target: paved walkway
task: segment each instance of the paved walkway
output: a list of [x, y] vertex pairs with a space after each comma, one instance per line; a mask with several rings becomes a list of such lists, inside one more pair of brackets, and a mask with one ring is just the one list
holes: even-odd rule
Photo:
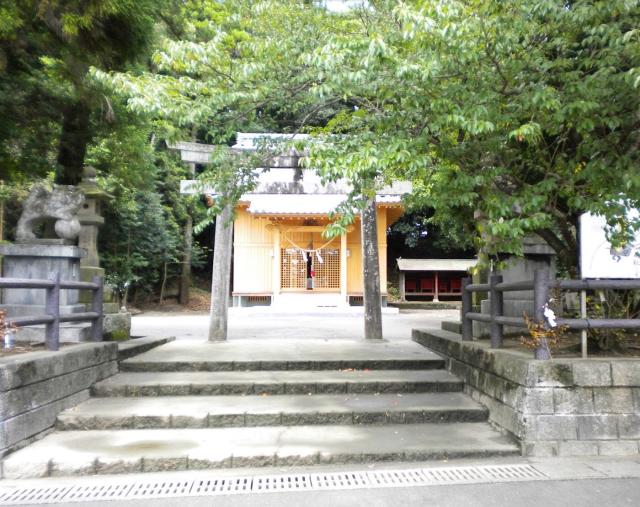
[[208, 342], [200, 338], [197, 342], [173, 341], [127, 360], [125, 369], [131, 370], [134, 365], [142, 366], [148, 364], [199, 363], [213, 360], [217, 363], [294, 363], [300, 367], [311, 361], [318, 362], [333, 362], [337, 368], [343, 363], [360, 362], [400, 363], [397, 369], [403, 368], [403, 362], [421, 360], [442, 362], [441, 358], [424, 347], [407, 339], [394, 341], [379, 341], [359, 339], [343, 339], [334, 344], [331, 340], [314, 338], [305, 333], [296, 338], [278, 337], [266, 327], [264, 332], [270, 334], [268, 339], [259, 338], [233, 339], [223, 342]]
[[[310, 507], [367, 505], [371, 507], [404, 505], [417, 506], [430, 505], [442, 507], [567, 507], [635, 506], [640, 504], [640, 461], [637, 457], [619, 458], [532, 458], [511, 457], [477, 460], [415, 463], [327, 466], [284, 468], [266, 468], [238, 470], [219, 470], [71, 478], [55, 478], [15, 481], [0, 481], [0, 499], [8, 491], [44, 492], [37, 504], [54, 504], [58, 506], [125, 507], [151, 506], [160, 507], [180, 505], [225, 507], [234, 506], [284, 507], [304, 505]], [[259, 491], [246, 485], [255, 484], [260, 478], [290, 476], [299, 478], [307, 474], [317, 474], [325, 478], [379, 473], [411, 475], [417, 470], [437, 478], [430, 483], [369, 485], [360, 485], [343, 481], [332, 486], [301, 491]], [[99, 495], [130, 484], [135, 485], [139, 492], [132, 499], [82, 502], [81, 497], [97, 490]], [[195, 483], [210, 485], [224, 481], [243, 484], [240, 490], [211, 494], [199, 494], [183, 489], [185, 484]], [[45, 498], [54, 491], [63, 492], [73, 487], [81, 494], [72, 502]], [[491, 468], [497, 472], [492, 479], [465, 480], [469, 470]], [[536, 477], [508, 477], [508, 467], [533, 468], [540, 474]]]
[[[364, 324], [362, 314], [333, 313], [329, 311], [295, 315], [288, 313], [276, 313], [254, 310], [250, 308], [231, 308], [229, 320], [229, 340], [250, 339], [278, 339], [287, 338], [346, 339], [351, 340], [364, 338]], [[132, 317], [132, 335], [161, 337], [174, 336], [178, 339], [205, 340], [208, 332], [209, 318], [207, 314], [150, 312]], [[413, 310], [406, 313], [392, 314], [383, 314], [383, 334], [385, 339], [391, 341], [410, 340], [412, 328], [423, 328], [440, 329], [441, 320], [455, 320], [459, 318], [459, 310]]]

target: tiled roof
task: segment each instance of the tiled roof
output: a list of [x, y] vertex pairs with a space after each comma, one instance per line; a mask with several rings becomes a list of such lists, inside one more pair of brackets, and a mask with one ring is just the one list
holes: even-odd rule
[[478, 259], [404, 259], [400, 258], [396, 260], [400, 271], [466, 271], [478, 263]]
[[[241, 201], [249, 203], [248, 211], [253, 214], [305, 215], [325, 215], [335, 210], [338, 205], [344, 201], [346, 196], [343, 194], [247, 194], [242, 197]], [[393, 203], [400, 203], [401, 199], [399, 195], [382, 195], [377, 197], [377, 202], [386, 204]]]

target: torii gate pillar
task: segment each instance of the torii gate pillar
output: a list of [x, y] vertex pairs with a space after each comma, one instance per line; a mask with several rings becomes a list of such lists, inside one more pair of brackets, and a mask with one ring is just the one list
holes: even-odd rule
[[[231, 267], [233, 227], [233, 206], [229, 203], [223, 209], [216, 219], [216, 223], [213, 264], [212, 269], [212, 283], [209, 333], [208, 337], [209, 341], [225, 341], [227, 338]], [[216, 146], [187, 142], [179, 142], [169, 147], [180, 150], [182, 161], [190, 163], [207, 164], [211, 162], [211, 154]], [[196, 194], [197, 189], [182, 186], [181, 194]]]

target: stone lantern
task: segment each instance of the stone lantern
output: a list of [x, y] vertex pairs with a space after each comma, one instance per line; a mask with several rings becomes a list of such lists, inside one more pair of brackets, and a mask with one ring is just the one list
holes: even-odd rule
[[[100, 188], [96, 181], [96, 169], [90, 166], [86, 166], [83, 171], [83, 177], [78, 187], [85, 196], [85, 200], [77, 215], [81, 226], [78, 238], [78, 246], [86, 251], [86, 256], [80, 260], [80, 277], [82, 281], [91, 281], [94, 276], [98, 276], [104, 279], [104, 269], [100, 267], [100, 263], [97, 244], [99, 228], [106, 221], [101, 214], [102, 203], [113, 197]], [[117, 303], [111, 301], [110, 291], [105, 286], [105, 301], [104, 308], [105, 314], [117, 313], [119, 309]], [[81, 302], [89, 303], [90, 293], [81, 295]]]
[[[90, 166], [85, 166], [83, 173], [83, 178], [78, 186], [85, 196], [85, 202], [78, 213], [78, 217], [81, 227], [77, 245], [87, 251], [86, 256], [80, 260], [80, 276], [82, 281], [90, 281], [95, 275], [104, 279], [104, 269], [100, 267], [100, 262], [98, 250], [98, 237], [99, 227], [103, 225], [105, 220], [101, 213], [102, 204], [113, 197], [98, 186], [96, 179], [96, 169]], [[129, 336], [131, 324], [131, 314], [125, 311], [121, 311], [109, 287], [105, 285], [104, 296], [105, 300], [103, 308], [104, 312], [103, 323], [105, 338], [122, 338]], [[81, 301], [88, 304], [89, 300], [84, 300], [81, 295]], [[84, 297], [89, 298], [91, 294], [87, 293]]]
[[99, 227], [104, 224], [104, 219], [101, 215], [101, 202], [112, 197], [98, 186], [96, 180], [96, 169], [90, 166], [84, 168], [82, 181], [78, 186], [85, 196], [85, 200], [78, 214], [78, 218], [81, 225], [81, 228], [78, 240], [78, 246], [87, 250], [87, 255], [81, 261], [81, 279], [91, 280], [94, 275], [104, 277], [104, 271], [100, 266], [97, 246], [98, 232]]

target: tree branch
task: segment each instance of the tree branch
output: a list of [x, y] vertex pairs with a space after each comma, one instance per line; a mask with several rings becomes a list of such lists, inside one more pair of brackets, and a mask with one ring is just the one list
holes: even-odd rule
[[577, 265], [578, 267], [577, 251], [569, 248], [566, 242], [561, 239], [549, 228], [543, 228], [535, 231], [539, 236], [543, 238], [556, 253], [562, 265], [566, 267], [572, 276], [577, 276]]

